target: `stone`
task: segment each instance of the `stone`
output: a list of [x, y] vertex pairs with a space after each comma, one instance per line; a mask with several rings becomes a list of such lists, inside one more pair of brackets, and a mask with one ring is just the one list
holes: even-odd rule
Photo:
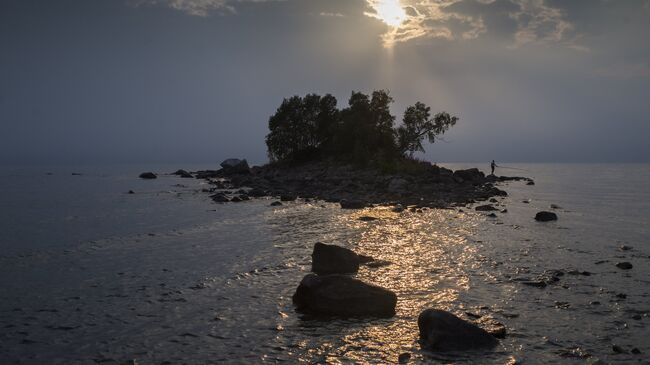
[[348, 273], [355, 273], [359, 270], [360, 258], [356, 253], [346, 248], [340, 246], [323, 244], [324, 243], [317, 242], [314, 246], [312, 257], [312, 271], [319, 274]]
[[349, 317], [394, 317], [397, 297], [392, 291], [355, 279], [349, 276], [337, 274], [320, 276], [313, 274], [308, 274], [303, 278], [292, 299], [298, 311], [319, 315]]
[[460, 170], [456, 170], [453, 174], [454, 178], [458, 178], [462, 179], [461, 181], [479, 182], [485, 178], [485, 177], [484, 173], [480, 171], [476, 168], [469, 168], [471, 169]]
[[536, 213], [535, 219], [536, 221], [545, 222], [552, 221], [556, 221], [558, 218], [556, 214], [552, 212], [543, 211]]
[[483, 205], [475, 207], [475, 210], [478, 211], [498, 211], [498, 209], [493, 206], [488, 204], [489, 205]]
[[226, 173], [236, 173], [234, 174], [248, 173], [250, 172], [250, 168], [245, 158], [243, 160], [232, 158], [231, 159], [227, 159], [223, 161], [220, 165]]
[[420, 336], [424, 348], [434, 351], [446, 352], [447, 351], [461, 351], [486, 348], [492, 348], [498, 344], [498, 340], [486, 331], [471, 323], [463, 320], [448, 312], [436, 309], [426, 309], [418, 316], [418, 324]]
[[185, 170], [181, 169], [180, 169], [173, 173], [173, 175], [181, 176], [179, 177], [183, 178], [193, 178], [193, 175]]
[[252, 197], [263, 197], [267, 195], [266, 191], [260, 188], [254, 188], [250, 190], [249, 190], [247, 194]]
[[157, 177], [157, 175], [151, 172], [144, 172], [139, 175], [139, 178], [144, 179], [156, 179]]
[[616, 267], [623, 270], [628, 270], [633, 268], [633, 265], [629, 262], [620, 262], [616, 264]]
[[368, 222], [378, 220], [378, 218], [369, 216], [362, 216], [357, 219], [364, 222]]
[[367, 204], [365, 202], [361, 201], [353, 200], [348, 200], [344, 199], [339, 202], [339, 203], [342, 209], [361, 209], [365, 208]]
[[286, 202], [290, 201], [294, 201], [297, 199], [297, 195], [285, 194], [280, 196], [280, 201]]
[[392, 179], [391, 179], [388, 185], [387, 190], [392, 193], [398, 193], [403, 191], [407, 188], [409, 184], [407, 180], [402, 178], [394, 178]]
[[407, 363], [410, 359], [411, 358], [411, 354], [409, 353], [403, 353], [398, 356], [398, 363], [401, 364]]
[[273, 202], [269, 205], [272, 206], [282, 206], [283, 204], [283, 203], [279, 201], [274, 201], [276, 202]]
[[230, 199], [222, 193], [218, 193], [211, 196], [212, 200], [218, 203], [221, 203], [230, 202]]

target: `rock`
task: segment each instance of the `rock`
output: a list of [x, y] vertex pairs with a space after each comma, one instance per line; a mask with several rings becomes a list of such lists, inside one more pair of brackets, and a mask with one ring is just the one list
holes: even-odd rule
[[244, 200], [239, 196], [235, 196], [229, 200], [232, 202], [241, 202]]
[[487, 215], [487, 217], [492, 218], [496, 218], [498, 217], [495, 213], [491, 213]]
[[490, 198], [489, 201], [489, 202], [494, 203], [498, 203], [498, 200], [494, 198]]
[[392, 179], [391, 179], [388, 185], [387, 190], [392, 193], [398, 193], [403, 191], [407, 188], [409, 184], [407, 180], [402, 178], [394, 178]]
[[548, 284], [544, 281], [539, 280], [535, 281], [531, 281], [533, 280], [529, 281], [522, 281], [520, 282], [524, 285], [536, 287], [541, 288], [545, 288], [547, 285]]
[[470, 169], [460, 170], [456, 170], [453, 174], [454, 178], [460, 178], [465, 181], [475, 182], [479, 182], [485, 178], [485, 177], [484, 173], [480, 171], [476, 168], [472, 168]]
[[631, 351], [631, 353], [636, 354], [641, 354], [641, 351], [637, 348], [633, 348]]
[[543, 211], [536, 213], [535, 219], [536, 221], [545, 222], [552, 221], [556, 221], [558, 218], [556, 214], [552, 212]]
[[211, 196], [212, 200], [218, 203], [221, 203], [230, 202], [230, 199], [222, 193], [218, 193]]
[[624, 349], [617, 345], [613, 345], [612, 347], [612, 351], [615, 353], [626, 353], [626, 351]]
[[134, 194], [136, 193], [132, 190], [130, 190], [126, 193], [129, 194]]
[[231, 158], [232, 159], [227, 159], [223, 161], [220, 165], [226, 173], [234, 173], [238, 174], [245, 173], [250, 173], [250, 168], [246, 160], [243, 160]]
[[283, 203], [279, 201], [274, 201], [276, 202], [273, 202], [269, 205], [272, 206], [282, 206], [283, 204]]
[[404, 211], [405, 209], [401, 204], [397, 204], [390, 210], [395, 213], [400, 213]]
[[525, 184], [531, 186], [535, 185], [534, 181], [532, 180], [530, 180]]
[[344, 247], [333, 245], [328, 245], [318, 242], [314, 245], [314, 249], [312, 255], [312, 271], [319, 274], [348, 273], [355, 273], [359, 270], [360, 258], [356, 253]]
[[483, 205], [475, 207], [475, 210], [478, 211], [498, 211], [498, 209], [494, 207], [493, 206], [488, 204], [489, 205]]
[[368, 222], [377, 220], [379, 218], [368, 216], [362, 216], [357, 219], [364, 222]]
[[628, 270], [633, 268], [633, 265], [629, 262], [620, 262], [616, 264], [616, 268], [617, 267], [624, 270]]
[[155, 174], [151, 172], [144, 172], [139, 175], [139, 178], [144, 179], [155, 179], [157, 178], [156, 174]]
[[563, 209], [561, 207], [555, 204], [551, 204], [550, 207], [552, 209], [557, 209], [555, 210], [559, 209]]
[[403, 353], [398, 356], [398, 363], [401, 364], [407, 363], [410, 359], [411, 358], [411, 354], [409, 353]]
[[365, 208], [367, 204], [365, 202], [352, 200], [346, 200], [344, 199], [340, 201], [340, 205], [342, 209], [361, 209]]
[[503, 209], [502, 211], [501, 209], [501, 213], [508, 213], [508, 210], [507, 209]]
[[632, 250], [632, 247], [631, 246], [623, 245], [618, 248], [622, 251], [627, 251]]
[[180, 169], [173, 173], [173, 175], [181, 176], [179, 177], [183, 178], [193, 178], [193, 175], [186, 171], [187, 170]]
[[260, 188], [254, 188], [250, 190], [249, 190], [247, 194], [252, 197], [263, 197], [267, 195], [267, 192], [264, 190]]
[[487, 332], [494, 337], [501, 339], [505, 338], [507, 334], [507, 330], [504, 324], [492, 318], [487, 316], [482, 316], [477, 322], [478, 325]]
[[296, 197], [298, 196], [294, 195], [285, 194], [280, 196], [280, 201], [284, 201], [285, 202], [290, 201], [294, 201], [298, 198]]
[[369, 284], [345, 275], [336, 274], [321, 276], [309, 274], [302, 279], [293, 297], [293, 302], [299, 311], [315, 314], [349, 317], [371, 316], [382, 317], [392, 317], [395, 313], [395, 308], [397, 300], [395, 293], [383, 288]]
[[484, 348], [490, 348], [496, 346], [498, 342], [495, 337], [479, 327], [469, 322], [463, 320], [448, 312], [435, 309], [428, 309], [420, 313], [418, 320], [418, 324], [420, 336], [423, 342], [423, 347], [435, 351], [460, 351]]

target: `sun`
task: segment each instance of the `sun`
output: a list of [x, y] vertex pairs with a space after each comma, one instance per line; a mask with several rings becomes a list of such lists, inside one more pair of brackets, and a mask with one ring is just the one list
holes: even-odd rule
[[399, 0], [378, 0], [374, 6], [378, 18], [388, 25], [392, 27], [398, 27], [407, 19], [407, 15], [404, 9], [401, 5]]

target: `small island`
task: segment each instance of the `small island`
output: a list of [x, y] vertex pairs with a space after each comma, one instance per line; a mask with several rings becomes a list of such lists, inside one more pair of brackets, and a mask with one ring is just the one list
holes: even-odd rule
[[228, 159], [221, 164], [221, 169], [194, 172], [196, 177], [210, 182], [215, 187], [207, 190], [217, 203], [240, 202], [254, 197], [275, 196], [286, 202], [299, 198], [340, 203], [342, 208], [358, 209], [374, 205], [393, 205], [438, 208], [469, 204], [508, 194], [494, 186], [496, 182], [510, 180], [530, 180], [522, 177], [506, 177], [486, 176], [476, 168], [454, 171], [414, 158], [415, 152], [424, 152], [424, 142], [433, 143], [458, 122], [458, 118], [446, 112], [432, 114], [431, 108], [420, 102], [408, 107], [399, 126], [395, 126], [396, 117], [389, 112], [393, 100], [388, 91], [378, 90], [369, 95], [353, 91], [346, 107], [338, 110], [336, 98], [330, 94], [324, 95], [311, 94], [286, 98], [269, 119], [269, 134], [265, 137], [270, 163], [250, 168], [246, 160]]

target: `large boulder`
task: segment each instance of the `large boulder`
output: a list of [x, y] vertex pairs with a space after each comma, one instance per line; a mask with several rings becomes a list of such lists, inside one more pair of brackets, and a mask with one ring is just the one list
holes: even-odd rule
[[545, 222], [552, 221], [556, 221], [558, 218], [556, 214], [552, 212], [543, 211], [536, 213], [535, 220], [538, 221]]
[[356, 253], [346, 248], [334, 245], [329, 245], [318, 242], [314, 245], [312, 256], [312, 271], [319, 274], [350, 273], [355, 273], [359, 270], [360, 258]]
[[498, 344], [498, 340], [487, 332], [479, 327], [469, 322], [465, 321], [450, 313], [442, 310], [434, 309], [426, 309], [418, 316], [418, 325], [423, 347], [435, 351], [461, 351], [493, 347]]
[[227, 159], [223, 161], [220, 165], [226, 173], [250, 173], [250, 168], [245, 158], [243, 160], [231, 158], [232, 159]]
[[180, 169], [173, 173], [173, 175], [181, 176], [179, 177], [183, 178], [193, 178], [193, 175], [187, 171], [182, 169]]
[[156, 179], [157, 177], [157, 175], [151, 172], [145, 172], [143, 173], [142, 173], [138, 176], [142, 179]]
[[396, 177], [391, 179], [387, 187], [387, 190], [392, 193], [398, 193], [402, 192], [408, 188], [409, 182], [405, 179]]
[[320, 276], [313, 274], [307, 274], [302, 280], [293, 297], [293, 302], [299, 311], [313, 314], [333, 316], [352, 317], [363, 317], [367, 316], [382, 317], [392, 317], [395, 313], [395, 308], [397, 300], [396, 294], [389, 290], [370, 284], [366, 283], [348, 276], [339, 274]]
[[464, 181], [477, 182], [483, 180], [485, 177], [484, 173], [480, 171], [476, 168], [472, 168], [470, 169], [461, 170], [457, 170], [453, 173], [453, 177], [462, 179]]

